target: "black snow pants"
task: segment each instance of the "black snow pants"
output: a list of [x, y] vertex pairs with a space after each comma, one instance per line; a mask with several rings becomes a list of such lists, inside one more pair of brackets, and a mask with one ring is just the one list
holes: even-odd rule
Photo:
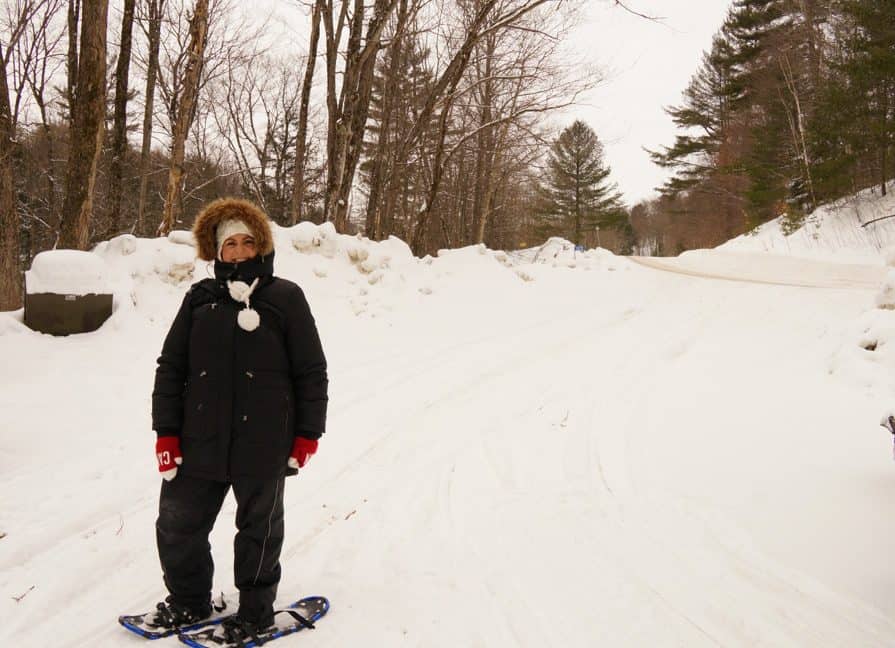
[[196, 478], [181, 474], [171, 481], [163, 481], [156, 529], [158, 550], [170, 602], [196, 610], [209, 607], [214, 569], [209, 536], [228, 490], [232, 486], [237, 505], [234, 550], [235, 584], [239, 591], [239, 614], [244, 620], [259, 624], [272, 622], [274, 601], [281, 574], [279, 559], [284, 536], [283, 501], [284, 476], [273, 480], [241, 478], [231, 484]]

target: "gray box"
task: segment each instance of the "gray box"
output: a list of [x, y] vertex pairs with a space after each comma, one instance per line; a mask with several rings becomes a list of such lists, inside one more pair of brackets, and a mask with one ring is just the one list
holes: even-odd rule
[[67, 295], [51, 293], [25, 294], [24, 309], [24, 321], [29, 328], [44, 333], [59, 336], [96, 331], [111, 316], [113, 308], [113, 294], [105, 294]]

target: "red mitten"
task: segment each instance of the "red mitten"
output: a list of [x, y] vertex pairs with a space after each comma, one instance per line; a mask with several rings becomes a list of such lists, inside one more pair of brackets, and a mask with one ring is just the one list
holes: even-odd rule
[[177, 466], [182, 463], [182, 454], [181, 454], [179, 437], [175, 436], [159, 436], [156, 442], [156, 454], [159, 466], [159, 471], [164, 479], [167, 481], [174, 479], [177, 473]]
[[294, 440], [293, 446], [288, 463], [289, 467], [295, 469], [305, 466], [311, 456], [317, 451], [318, 441], [296, 436]]

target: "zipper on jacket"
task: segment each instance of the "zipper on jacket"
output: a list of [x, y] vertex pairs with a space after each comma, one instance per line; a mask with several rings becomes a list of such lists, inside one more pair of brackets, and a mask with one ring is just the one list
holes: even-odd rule
[[226, 461], [226, 481], [232, 484], [231, 469], [231, 465], [232, 449], [235, 435], [234, 418], [236, 403], [236, 399], [237, 383], [235, 374], [236, 370], [236, 363], [237, 323], [236, 319], [234, 319], [232, 327], [233, 340], [231, 362], [231, 406], [229, 422], [229, 440]]

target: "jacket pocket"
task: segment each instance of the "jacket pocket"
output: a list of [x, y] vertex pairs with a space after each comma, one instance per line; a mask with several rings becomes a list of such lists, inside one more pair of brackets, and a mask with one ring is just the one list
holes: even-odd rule
[[236, 471], [260, 474], [270, 474], [285, 470], [292, 444], [291, 433], [289, 429], [292, 419], [290, 412], [291, 402], [288, 377], [278, 372], [258, 372], [253, 375], [241, 406], [234, 419], [234, 445], [231, 454]]
[[216, 389], [205, 372], [201, 372], [189, 380], [184, 395], [184, 410], [183, 427], [181, 434], [184, 439], [202, 441], [214, 438], [218, 432], [219, 411]]

